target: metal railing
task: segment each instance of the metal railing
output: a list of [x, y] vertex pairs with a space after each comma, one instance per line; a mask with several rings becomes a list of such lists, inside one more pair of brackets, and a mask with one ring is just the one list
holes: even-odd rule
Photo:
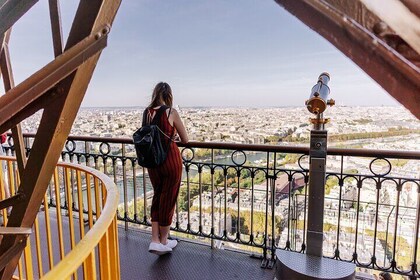
[[[223, 247], [231, 244], [261, 253], [264, 266], [269, 266], [275, 258], [275, 249], [282, 249], [304, 252], [306, 248], [307, 213], [308, 159], [309, 148], [284, 146], [191, 142], [180, 146], [184, 167], [182, 183], [172, 226], [172, 230], [192, 236], [210, 238], [212, 246]], [[420, 249], [419, 243], [420, 191], [419, 166], [420, 152], [370, 150], [364, 149], [338, 149], [328, 148], [324, 227], [324, 256], [336, 259], [353, 262], [362, 267], [392, 272], [413, 277], [419, 277]], [[146, 171], [137, 164], [132, 139], [125, 139], [70, 136], [61, 155], [63, 160], [92, 166], [113, 178], [119, 189], [121, 196], [117, 219], [125, 222], [126, 229], [130, 224], [150, 225], [150, 207], [153, 191]], [[25, 135], [26, 147], [30, 151], [32, 134]]]
[[[120, 279], [120, 272], [117, 223], [116, 213], [119, 197], [115, 184], [109, 177], [92, 168], [71, 163], [61, 163], [57, 164], [40, 212], [33, 227], [33, 233], [28, 240], [23, 254], [19, 262], [16, 277], [20, 279], [68, 279], [72, 277], [76, 279]], [[16, 193], [19, 180], [15, 159], [9, 156], [0, 156], [1, 167], [0, 172], [1, 185], [0, 199], [5, 198], [7, 188], [12, 196]], [[7, 226], [7, 209], [2, 210], [3, 224]]]

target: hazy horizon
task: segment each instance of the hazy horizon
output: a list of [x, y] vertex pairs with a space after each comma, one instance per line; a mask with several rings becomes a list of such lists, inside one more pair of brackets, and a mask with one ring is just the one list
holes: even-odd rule
[[[180, 106], [176, 104], [175, 103], [174, 107], [188, 108], [219, 108], [223, 109], [236, 108], [258, 109], [273, 108], [305, 108], [305, 105], [300, 106], [298, 105], [272, 106], [238, 106], [240, 105], [234, 106], [236, 105], [228, 106], [223, 106], [219, 105], [211, 106], [198, 105], [194, 106]], [[402, 106], [398, 104], [392, 104], [390, 105], [334, 105], [334, 107], [360, 107], [364, 108], [369, 107], [375, 108], [378, 107], [391, 107], [400, 108], [404, 109], [408, 111], [407, 109]], [[82, 106], [79, 108], [84, 109], [90, 109], [115, 108], [144, 108], [147, 106], [143, 105], [126, 106], [122, 105], [124, 106]], [[328, 108], [327, 111], [328, 113]]]

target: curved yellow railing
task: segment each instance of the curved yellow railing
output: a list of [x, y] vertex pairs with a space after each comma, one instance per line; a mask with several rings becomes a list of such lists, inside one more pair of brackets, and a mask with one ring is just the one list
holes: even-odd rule
[[[108, 279], [120, 279], [120, 270], [116, 213], [119, 197], [117, 189], [113, 181], [102, 173], [89, 167], [76, 164], [59, 162], [52, 178], [49, 189], [45, 195], [42, 208], [34, 225], [33, 230], [18, 266], [16, 279], [68, 279], [72, 276], [75, 279]], [[6, 187], [13, 196], [16, 191], [19, 180], [15, 159], [11, 157], [0, 156], [1, 167], [0, 172], [0, 199], [4, 198], [7, 194]], [[6, 208], [3, 212], [4, 224], [7, 224]]]

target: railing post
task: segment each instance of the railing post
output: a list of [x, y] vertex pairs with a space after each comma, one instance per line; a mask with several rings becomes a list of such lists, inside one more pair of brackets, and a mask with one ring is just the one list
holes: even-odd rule
[[[125, 231], [129, 230], [128, 229], [128, 206], [127, 183], [127, 179], [126, 160], [126, 151], [124, 143], [122, 146], [122, 161], [123, 181], [123, 185], [124, 205], [124, 223]], [[115, 175], [116, 166], [114, 161], [113, 165], [114, 173]], [[133, 177], [133, 181], [137, 180], [135, 179], [137, 178]], [[138, 203], [134, 200], [134, 201], [133, 205], [134, 204]]]
[[310, 151], [309, 189], [308, 206], [308, 220], [307, 243], [307, 251], [308, 255], [323, 256], [323, 218], [324, 214], [325, 174], [326, 155], [327, 147], [327, 130], [311, 130]]
[[419, 238], [420, 218], [420, 185], [418, 185], [417, 194], [417, 204], [416, 215], [415, 232], [413, 240], [414, 244], [413, 254], [412, 273], [413, 275], [410, 280], [415, 279], [416, 271], [418, 277], [420, 270], [419, 272], [418, 267], [419, 263], [417, 263], [418, 255], [418, 250], [420, 243]]
[[386, 232], [386, 236], [384, 250], [385, 250], [384, 253], [384, 257], [383, 266], [385, 266], [387, 253], [388, 245], [388, 238], [389, 224], [389, 220], [391, 215], [395, 208], [395, 206], [393, 206], [388, 216], [387, 215]]
[[214, 201], [215, 197], [214, 190], [214, 165], [213, 167], [214, 161], [214, 149], [211, 149], [211, 171], [210, 169], [211, 177], [211, 248], [214, 249], [216, 244], [214, 239], [215, 233], [214, 229], [215, 227], [214, 206]]

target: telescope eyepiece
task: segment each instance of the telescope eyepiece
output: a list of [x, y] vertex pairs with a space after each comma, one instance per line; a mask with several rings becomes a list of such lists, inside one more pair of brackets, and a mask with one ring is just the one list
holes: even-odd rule
[[305, 102], [307, 107], [308, 111], [316, 115], [323, 113], [326, 109], [329, 104], [328, 100], [328, 96], [330, 92], [330, 90], [328, 86], [329, 80], [330, 82], [330, 77], [329, 73], [325, 72], [324, 72], [319, 75], [317, 84], [313, 86], [309, 99]]

